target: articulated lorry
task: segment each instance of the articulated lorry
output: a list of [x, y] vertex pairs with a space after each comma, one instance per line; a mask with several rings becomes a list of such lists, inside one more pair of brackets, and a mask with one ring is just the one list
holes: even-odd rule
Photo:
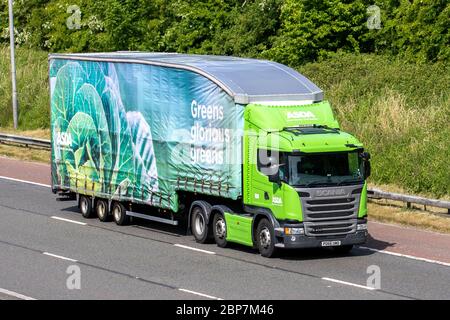
[[354, 245], [364, 243], [367, 237], [367, 178], [370, 173], [370, 156], [356, 138], [340, 129], [329, 104], [318, 87], [295, 70], [274, 62], [230, 57], [162, 53], [116, 52], [84, 54], [50, 54], [49, 59], [49, 73], [51, 97], [52, 192], [78, 199], [78, 205], [84, 218], [96, 214], [101, 221], [113, 220], [119, 225], [126, 224], [134, 217], [178, 225], [181, 221], [201, 244], [213, 240], [222, 248], [231, 242], [257, 248], [264, 257], [272, 257], [281, 248], [331, 247], [345, 253]]

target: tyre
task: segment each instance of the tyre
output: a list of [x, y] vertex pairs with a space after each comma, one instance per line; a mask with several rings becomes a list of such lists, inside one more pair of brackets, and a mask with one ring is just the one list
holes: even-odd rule
[[83, 217], [86, 218], [91, 218], [92, 216], [92, 201], [90, 197], [84, 195], [80, 195], [79, 200], [79, 205], [80, 211]]
[[106, 222], [110, 220], [110, 217], [108, 209], [108, 203], [107, 201], [102, 199], [97, 199], [95, 209], [98, 219], [103, 222]]
[[103, 222], [106, 222], [110, 220], [110, 217], [108, 209], [108, 201], [102, 199], [98, 199], [95, 203], [95, 213], [96, 213], [99, 220]]
[[117, 225], [125, 225], [129, 224], [130, 220], [130, 216], [126, 215], [126, 209], [122, 204], [118, 202], [114, 202], [111, 209], [112, 215], [114, 220]]
[[256, 238], [257, 246], [259, 251], [262, 256], [270, 258], [275, 256], [277, 252], [275, 245], [275, 241], [274, 230], [272, 223], [267, 219], [263, 218], [259, 223], [257, 227]]
[[344, 245], [342, 246], [332, 247], [333, 251], [339, 254], [346, 254], [350, 252], [353, 248], [353, 245]]
[[191, 231], [195, 239], [199, 243], [208, 243], [211, 239], [211, 232], [207, 222], [207, 213], [206, 211], [208, 207], [199, 205], [194, 205], [192, 209], [191, 216]]
[[213, 226], [213, 233], [216, 244], [220, 247], [225, 248], [227, 245], [226, 234], [227, 236], [227, 229], [226, 222], [224, 216], [220, 213], [218, 213], [214, 215], [213, 223], [212, 228]]

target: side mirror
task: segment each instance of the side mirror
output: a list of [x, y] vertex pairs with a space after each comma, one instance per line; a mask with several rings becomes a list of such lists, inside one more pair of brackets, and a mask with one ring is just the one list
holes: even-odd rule
[[275, 174], [271, 175], [268, 176], [269, 181], [273, 183], [276, 183], [277, 185], [281, 185], [281, 181], [280, 176], [278, 170]]
[[367, 179], [371, 174], [371, 164], [370, 160], [371, 156], [370, 153], [366, 152], [363, 152], [362, 154], [362, 158], [364, 162], [364, 178]]
[[368, 159], [365, 163], [364, 172], [365, 179], [367, 179], [371, 174], [371, 164], [369, 160]]
[[361, 155], [363, 159], [368, 161], [369, 160], [371, 159], [371, 156], [369, 152], [363, 152]]

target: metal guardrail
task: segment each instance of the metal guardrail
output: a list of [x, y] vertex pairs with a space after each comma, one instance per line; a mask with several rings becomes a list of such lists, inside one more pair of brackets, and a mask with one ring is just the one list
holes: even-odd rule
[[0, 133], [0, 143], [6, 143], [11, 144], [24, 145], [28, 147], [34, 147], [46, 149], [50, 150], [51, 148], [51, 144], [50, 140], [40, 139], [27, 137], [8, 134]]
[[[408, 208], [411, 208], [411, 203], [427, 206], [442, 208], [447, 209], [450, 215], [450, 201], [431, 199], [415, 196], [396, 193], [387, 192], [377, 189], [368, 189], [368, 197], [374, 199], [384, 199], [398, 201], [406, 203]], [[32, 138], [8, 134], [0, 133], [0, 143], [10, 143], [15, 144], [35, 147], [47, 149], [51, 149], [51, 144], [50, 140]]]
[[447, 209], [449, 215], [450, 213], [450, 201], [439, 200], [435, 199], [431, 199], [415, 196], [396, 193], [387, 192], [377, 189], [368, 189], [368, 197], [375, 199], [385, 199], [404, 202], [406, 203], [408, 208], [411, 208], [412, 203], [426, 206], [441, 208]]

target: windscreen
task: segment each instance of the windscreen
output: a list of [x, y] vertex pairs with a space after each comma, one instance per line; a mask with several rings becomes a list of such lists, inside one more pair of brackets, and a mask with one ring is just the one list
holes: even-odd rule
[[363, 162], [360, 157], [358, 151], [352, 152], [328, 153], [302, 155], [288, 155], [288, 164], [289, 172], [288, 177], [290, 185], [306, 187], [325, 185], [334, 185], [355, 184], [363, 182]]

